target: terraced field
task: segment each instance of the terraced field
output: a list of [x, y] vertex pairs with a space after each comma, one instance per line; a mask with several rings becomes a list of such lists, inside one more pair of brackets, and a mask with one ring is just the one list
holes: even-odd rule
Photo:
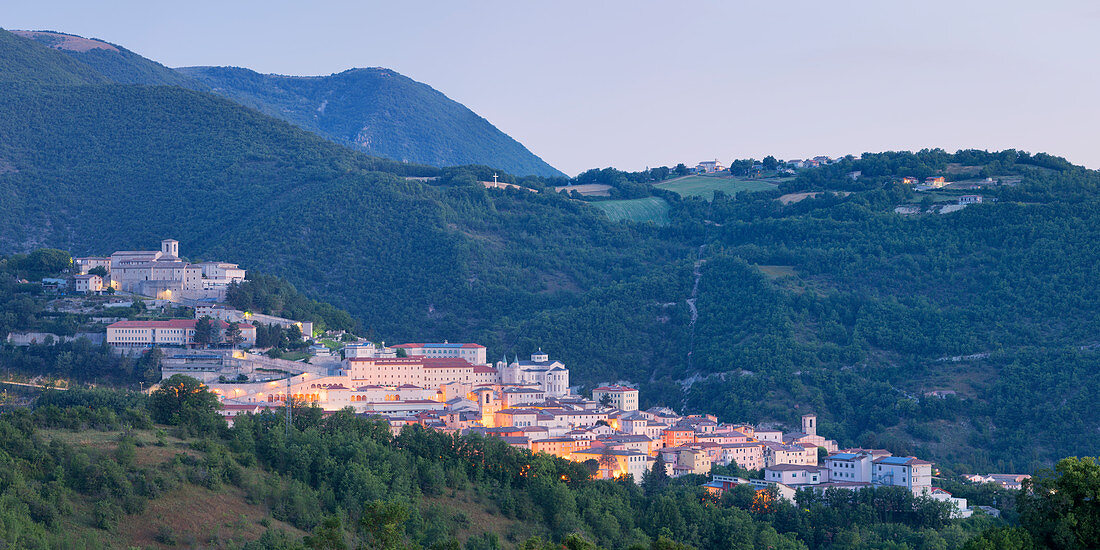
[[654, 187], [674, 192], [684, 197], [698, 197], [708, 200], [712, 199], [715, 191], [720, 190], [730, 196], [742, 191], [766, 191], [776, 189], [778, 180], [767, 180], [745, 179], [730, 177], [721, 177], [692, 175], [666, 181], [654, 185]]
[[669, 205], [664, 199], [657, 197], [648, 197], [637, 199], [591, 202], [592, 205], [604, 211], [607, 216], [613, 221], [628, 220], [638, 222], [651, 222], [657, 225], [668, 225], [669, 221], [668, 213]]

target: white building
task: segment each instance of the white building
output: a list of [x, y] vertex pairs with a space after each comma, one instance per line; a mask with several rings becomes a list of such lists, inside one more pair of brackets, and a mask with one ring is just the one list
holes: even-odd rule
[[441, 343], [408, 343], [391, 346], [395, 349], [404, 349], [408, 356], [422, 356], [432, 358], [460, 358], [477, 365], [487, 365], [486, 347], [475, 343], [450, 343], [445, 341]]
[[[197, 320], [177, 319], [158, 321], [120, 321], [107, 326], [107, 345], [118, 348], [147, 348], [157, 346], [173, 346], [186, 347], [194, 345], [194, 336]], [[257, 330], [250, 324], [238, 324], [243, 340], [242, 345], [247, 346], [255, 345]], [[214, 321], [219, 324], [220, 336], [224, 338], [225, 330], [229, 328], [229, 324], [222, 321]]]
[[509, 385], [534, 385], [545, 391], [548, 397], [561, 397], [569, 394], [569, 372], [561, 361], [550, 361], [549, 356], [540, 350], [532, 355], [529, 361], [521, 361], [517, 358], [511, 364], [507, 364], [503, 361], [496, 363], [501, 375], [501, 383]]
[[623, 411], [638, 411], [639, 390], [624, 386], [615, 385], [599, 387], [593, 390], [593, 400], [599, 403], [603, 403], [606, 398], [611, 406]]
[[109, 276], [111, 263], [111, 258], [107, 257], [83, 257], [72, 260], [78, 274], [87, 274], [92, 268], [101, 267], [105, 269]]
[[712, 161], [701, 161], [696, 167], [696, 172], [703, 173], [715, 173], [727, 169], [716, 159]]
[[196, 266], [178, 258], [179, 242], [172, 239], [166, 239], [161, 242], [161, 251], [117, 251], [111, 255], [110, 266], [111, 286], [118, 290], [175, 301], [182, 299], [210, 299], [223, 300], [229, 283], [244, 281], [245, 271], [233, 264], [210, 262]]
[[103, 289], [103, 280], [99, 275], [83, 274], [79, 274], [74, 277], [74, 291], [87, 294], [101, 293]]
[[920, 495], [930, 491], [932, 474], [931, 469], [932, 463], [912, 457], [884, 457], [874, 460], [871, 480], [874, 485], [906, 487], [915, 494]]
[[829, 471], [829, 477], [831, 481], [870, 483], [872, 479], [873, 456], [865, 451], [857, 453], [836, 453], [828, 456], [825, 460], [825, 466]]

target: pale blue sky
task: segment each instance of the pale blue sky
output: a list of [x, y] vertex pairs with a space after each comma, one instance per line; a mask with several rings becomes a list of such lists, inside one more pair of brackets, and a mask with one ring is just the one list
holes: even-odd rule
[[1100, 106], [1100, 4], [1088, 1], [822, 1], [730, 2], [708, 1], [489, 1], [311, 2], [222, 0], [81, 2], [21, 2], [3, 8], [0, 25], [8, 29], [49, 29], [109, 40], [169, 66], [234, 65], [277, 74], [328, 74], [352, 67], [385, 66], [428, 84], [472, 109], [570, 175], [591, 167], [613, 166], [629, 170], [679, 162], [775, 155], [781, 158], [929, 147], [1017, 148], [1061, 154], [1076, 163], [1100, 168]]

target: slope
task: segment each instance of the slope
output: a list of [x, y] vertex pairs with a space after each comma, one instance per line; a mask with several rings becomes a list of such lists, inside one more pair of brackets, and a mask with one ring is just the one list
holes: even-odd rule
[[409, 162], [441, 166], [476, 164], [487, 165], [518, 175], [564, 176], [522, 145], [467, 108], [427, 85], [383, 68], [354, 69], [323, 77], [300, 77], [260, 74], [247, 69], [226, 67], [190, 67], [177, 69], [182, 73], [206, 84], [216, 93], [368, 153]]
[[104, 77], [108, 81], [122, 84], [175, 85], [203, 91], [207, 87], [197, 81], [117, 45], [98, 40], [85, 38], [74, 35], [50, 31], [35, 31], [15, 30], [12, 34], [35, 41], [58, 51]]
[[96, 71], [57, 52], [27, 41], [9, 32], [0, 29], [0, 80], [10, 82], [50, 84], [84, 84], [105, 83], [111, 81]]

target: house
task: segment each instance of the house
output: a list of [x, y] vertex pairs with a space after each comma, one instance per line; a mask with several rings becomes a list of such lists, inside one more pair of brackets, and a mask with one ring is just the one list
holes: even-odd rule
[[958, 202], [959, 205], [966, 205], [982, 203], [984, 198], [980, 195], [963, 195], [959, 197]]
[[710, 174], [722, 171], [726, 169], [716, 158], [714, 161], [705, 161], [698, 163], [695, 169], [697, 173], [705, 173]]
[[624, 386], [614, 385], [609, 386], [603, 386], [593, 389], [592, 400], [601, 403], [607, 402], [611, 406], [623, 411], [638, 411], [638, 405], [639, 393], [637, 389]]
[[87, 274], [90, 270], [98, 267], [102, 267], [106, 271], [109, 276], [110, 272], [110, 257], [83, 257], [79, 258], [75, 258], [72, 260], [78, 274]]
[[645, 472], [651, 468], [655, 459], [646, 454], [633, 451], [616, 450], [605, 447], [594, 447], [578, 450], [569, 455], [569, 459], [578, 462], [584, 462], [588, 460], [595, 460], [598, 464], [596, 478], [601, 479], [613, 479], [628, 476], [636, 483], [640, 483]]
[[968, 507], [966, 498], [954, 497], [950, 492], [938, 487], [933, 487], [928, 495], [932, 499], [937, 501], [949, 503], [951, 506], [951, 517], [957, 519], [970, 517], [973, 513], [972, 509]]
[[97, 294], [103, 291], [103, 279], [98, 275], [84, 274], [74, 275], [74, 291], [87, 294]]
[[851, 171], [846, 174], [846, 178], [847, 177], [854, 181], [854, 180], [858, 180], [859, 176], [860, 178], [862, 173], [861, 171]]
[[946, 182], [945, 177], [942, 176], [926, 177], [923, 183], [930, 188], [941, 188], [945, 186]]
[[824, 465], [829, 471], [829, 479], [834, 481], [870, 483], [872, 479], [872, 471], [873, 455], [868, 452], [858, 452], [856, 453], [835, 453], [828, 456], [824, 461]]
[[764, 481], [779, 483], [792, 486], [805, 485], [815, 485], [829, 481], [829, 469], [810, 465], [778, 464], [764, 468]]
[[908, 176], [906, 176], [902, 178], [902, 184], [911, 185], [915, 185], [918, 183], [918, 179], [914, 177]]

